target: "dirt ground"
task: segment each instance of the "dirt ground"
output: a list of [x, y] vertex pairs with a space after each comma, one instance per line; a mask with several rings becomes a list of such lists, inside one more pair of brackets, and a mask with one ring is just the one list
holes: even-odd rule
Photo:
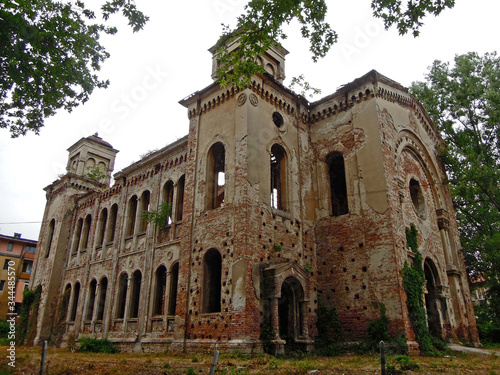
[[[48, 348], [46, 374], [54, 375], [91, 374], [143, 374], [147, 375], [194, 374], [209, 374], [212, 361], [212, 353], [188, 355], [158, 354], [133, 354], [129, 353], [109, 354], [75, 353], [62, 349]], [[278, 358], [266, 355], [250, 356], [237, 352], [221, 354], [217, 366], [216, 374], [267, 374], [381, 374], [379, 357], [373, 355], [345, 355], [337, 357], [322, 357], [308, 356], [292, 359]], [[417, 374], [433, 375], [438, 374], [449, 374], [500, 375], [500, 349], [495, 349], [497, 355], [474, 354], [457, 352], [441, 357], [433, 357], [411, 356], [411, 360], [418, 365], [418, 369], [404, 371], [399, 373], [408, 375]], [[15, 368], [9, 366], [7, 347], [0, 347], [0, 375], [15, 374], [39, 374], [40, 368], [41, 348], [30, 348], [20, 347], [16, 348]], [[396, 369], [400, 368], [393, 359], [391, 363], [396, 364]]]

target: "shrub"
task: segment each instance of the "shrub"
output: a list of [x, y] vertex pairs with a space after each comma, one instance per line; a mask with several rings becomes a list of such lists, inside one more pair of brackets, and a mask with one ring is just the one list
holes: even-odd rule
[[80, 345], [78, 351], [80, 352], [103, 353], [117, 353], [118, 351], [112, 342], [111, 342], [106, 339], [99, 339], [93, 338], [85, 337], [80, 340]]

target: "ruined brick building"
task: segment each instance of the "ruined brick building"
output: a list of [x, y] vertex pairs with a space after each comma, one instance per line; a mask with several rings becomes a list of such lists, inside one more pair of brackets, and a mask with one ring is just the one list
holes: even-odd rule
[[[412, 98], [404, 87], [373, 70], [319, 101], [310, 102], [283, 86], [286, 50], [275, 46], [260, 60], [268, 73], [254, 77], [252, 86], [244, 89], [221, 87], [215, 82], [179, 102], [188, 109], [189, 134], [114, 174], [114, 185], [108, 187], [117, 150], [96, 135], [81, 139], [70, 148], [66, 174], [45, 188], [47, 198], [32, 285], [42, 287], [35, 343], [48, 338], [55, 327], [62, 327], [63, 341], [72, 335], [106, 337], [129, 350], [193, 350], [211, 348], [262, 351], [261, 333], [268, 324], [277, 353], [291, 345], [309, 350], [320, 327], [316, 327], [318, 305], [336, 306], [346, 340], [361, 339], [370, 321], [380, 316], [373, 302], [382, 302], [386, 305], [391, 334], [404, 333], [411, 342], [415, 338], [408, 315], [401, 273], [404, 263], [413, 257], [406, 244], [405, 229], [415, 224], [427, 279], [425, 299], [431, 333], [446, 339], [466, 338], [477, 342], [477, 333], [453, 207], [443, 168], [434, 154], [443, 142], [422, 106]], [[147, 222], [142, 212], [161, 211], [162, 202], [172, 206], [164, 226]], [[97, 166], [106, 171], [105, 177], [88, 174]], [[213, 59], [214, 78], [218, 62]]]

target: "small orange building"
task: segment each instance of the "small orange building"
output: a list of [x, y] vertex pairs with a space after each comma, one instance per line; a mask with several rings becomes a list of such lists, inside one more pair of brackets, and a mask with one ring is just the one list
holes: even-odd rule
[[[23, 295], [23, 291], [28, 287], [34, 259], [37, 242], [36, 240], [22, 239], [20, 233], [14, 233], [14, 236], [0, 235], [0, 318], [6, 318], [8, 313], [18, 313], [20, 304], [22, 303]], [[13, 310], [9, 310], [9, 299], [13, 294], [15, 305]]]

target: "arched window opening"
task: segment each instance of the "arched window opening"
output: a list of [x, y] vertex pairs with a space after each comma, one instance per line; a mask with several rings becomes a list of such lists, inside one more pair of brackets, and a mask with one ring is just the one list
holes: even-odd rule
[[427, 314], [427, 320], [429, 331], [433, 336], [440, 338], [442, 337], [442, 318], [440, 312], [446, 310], [441, 304], [446, 302], [442, 301], [439, 296], [439, 289], [440, 283], [437, 270], [433, 262], [428, 257], [424, 263], [424, 272], [426, 284], [425, 302]]
[[139, 313], [140, 293], [142, 277], [142, 273], [138, 270], [133, 273], [132, 279], [131, 293], [130, 302], [130, 318], [138, 318]]
[[[174, 186], [173, 181], [169, 180], [164, 186], [163, 193], [163, 202], [167, 204], [170, 208], [170, 212], [172, 212], [173, 204], [173, 200]], [[167, 219], [166, 225], [169, 226], [172, 224], [172, 216], [170, 215]]]
[[119, 279], [118, 288], [118, 298], [117, 309], [116, 318], [120, 319], [124, 319], [125, 313], [126, 301], [127, 295], [128, 281], [128, 277], [127, 273], [123, 273], [120, 277]]
[[116, 226], [117, 220], [118, 208], [117, 204], [115, 204], [111, 207], [110, 214], [110, 219], [108, 231], [108, 242], [111, 243], [113, 242], [115, 238]]
[[185, 180], [185, 175], [184, 175], [180, 177], [180, 178], [177, 185], [178, 185], [177, 195], [176, 214], [176, 219], [177, 221], [181, 221], [183, 217], [183, 206], [184, 200]]
[[45, 253], [45, 258], [48, 258], [49, 256], [52, 244], [55, 226], [55, 219], [52, 219], [49, 224], [48, 232], [47, 237]]
[[91, 224], [92, 218], [90, 214], [86, 216], [86, 217], [83, 228], [82, 235], [83, 242], [82, 243], [82, 249], [87, 249], [89, 245], [89, 239], [91, 227]]
[[104, 319], [105, 304], [106, 298], [107, 293], [108, 281], [106, 277], [105, 277], [101, 280], [100, 285], [99, 294], [97, 307], [97, 311], [96, 320], [101, 321]]
[[80, 289], [80, 284], [81, 283], [77, 282], [74, 287], [74, 294], [72, 304], [69, 321], [75, 321], [76, 317], [79, 299]]
[[167, 276], [166, 267], [162, 265], [156, 270], [155, 275], [155, 279], [156, 283], [155, 288], [155, 295], [153, 309], [153, 315], [164, 315], [165, 309], [165, 302], [166, 284]]
[[418, 216], [422, 217], [420, 218], [425, 218], [425, 207], [424, 196], [423, 196], [421, 187], [419, 181], [416, 180], [412, 178], [410, 181], [409, 186], [410, 195], [414, 209]]
[[64, 309], [61, 316], [61, 321], [65, 321], [67, 317], [70, 312], [70, 305], [71, 289], [71, 284], [67, 284], [66, 288], [61, 301], [60, 308]]
[[89, 292], [87, 308], [86, 319], [87, 321], [91, 321], [93, 317], [94, 308], [96, 291], [97, 287], [97, 280], [93, 279], [90, 284], [89, 288]]
[[222, 259], [218, 250], [214, 249], [210, 249], [205, 255], [204, 259], [203, 280], [203, 290], [202, 311], [205, 313], [213, 313], [221, 311], [221, 286], [222, 264]]
[[348, 205], [347, 192], [344, 157], [340, 152], [332, 152], [326, 158], [326, 164], [328, 165], [328, 169], [330, 180], [330, 190], [332, 209], [332, 216], [338, 216], [343, 215], [348, 213]]
[[101, 212], [99, 219], [98, 232], [97, 246], [103, 246], [106, 227], [107, 224], [108, 214], [107, 208], [104, 208]]
[[137, 196], [135, 195], [129, 200], [128, 211], [126, 226], [126, 236], [130, 236], [134, 235], [137, 210]]
[[276, 209], [283, 210], [287, 209], [286, 204], [286, 152], [280, 145], [274, 144], [271, 149], [270, 167], [271, 173], [271, 207]]
[[225, 189], [225, 151], [223, 143], [218, 142], [211, 146], [208, 156], [208, 166], [209, 168], [207, 177], [208, 189], [208, 205], [210, 209], [221, 207], [224, 203]]
[[144, 191], [141, 197], [141, 204], [140, 221], [139, 226], [140, 230], [140, 234], [146, 232], [148, 222], [144, 216], [145, 212], [150, 210], [150, 192], [146, 190], [147, 191]]
[[304, 325], [305, 325], [304, 306], [304, 293], [303, 288], [299, 281], [294, 277], [289, 277], [282, 283], [281, 294], [281, 298], [278, 299], [279, 336], [286, 341], [286, 345], [291, 345], [297, 339], [305, 334]]
[[179, 263], [175, 263], [172, 268], [170, 274], [170, 279], [169, 298], [168, 311], [168, 315], [175, 315], [176, 311], [177, 291], [178, 283], [179, 267]]
[[83, 225], [83, 220], [84, 219], [80, 218], [77, 223], [75, 230], [75, 233], [73, 242], [72, 255], [76, 255], [78, 251], [81, 237]]

